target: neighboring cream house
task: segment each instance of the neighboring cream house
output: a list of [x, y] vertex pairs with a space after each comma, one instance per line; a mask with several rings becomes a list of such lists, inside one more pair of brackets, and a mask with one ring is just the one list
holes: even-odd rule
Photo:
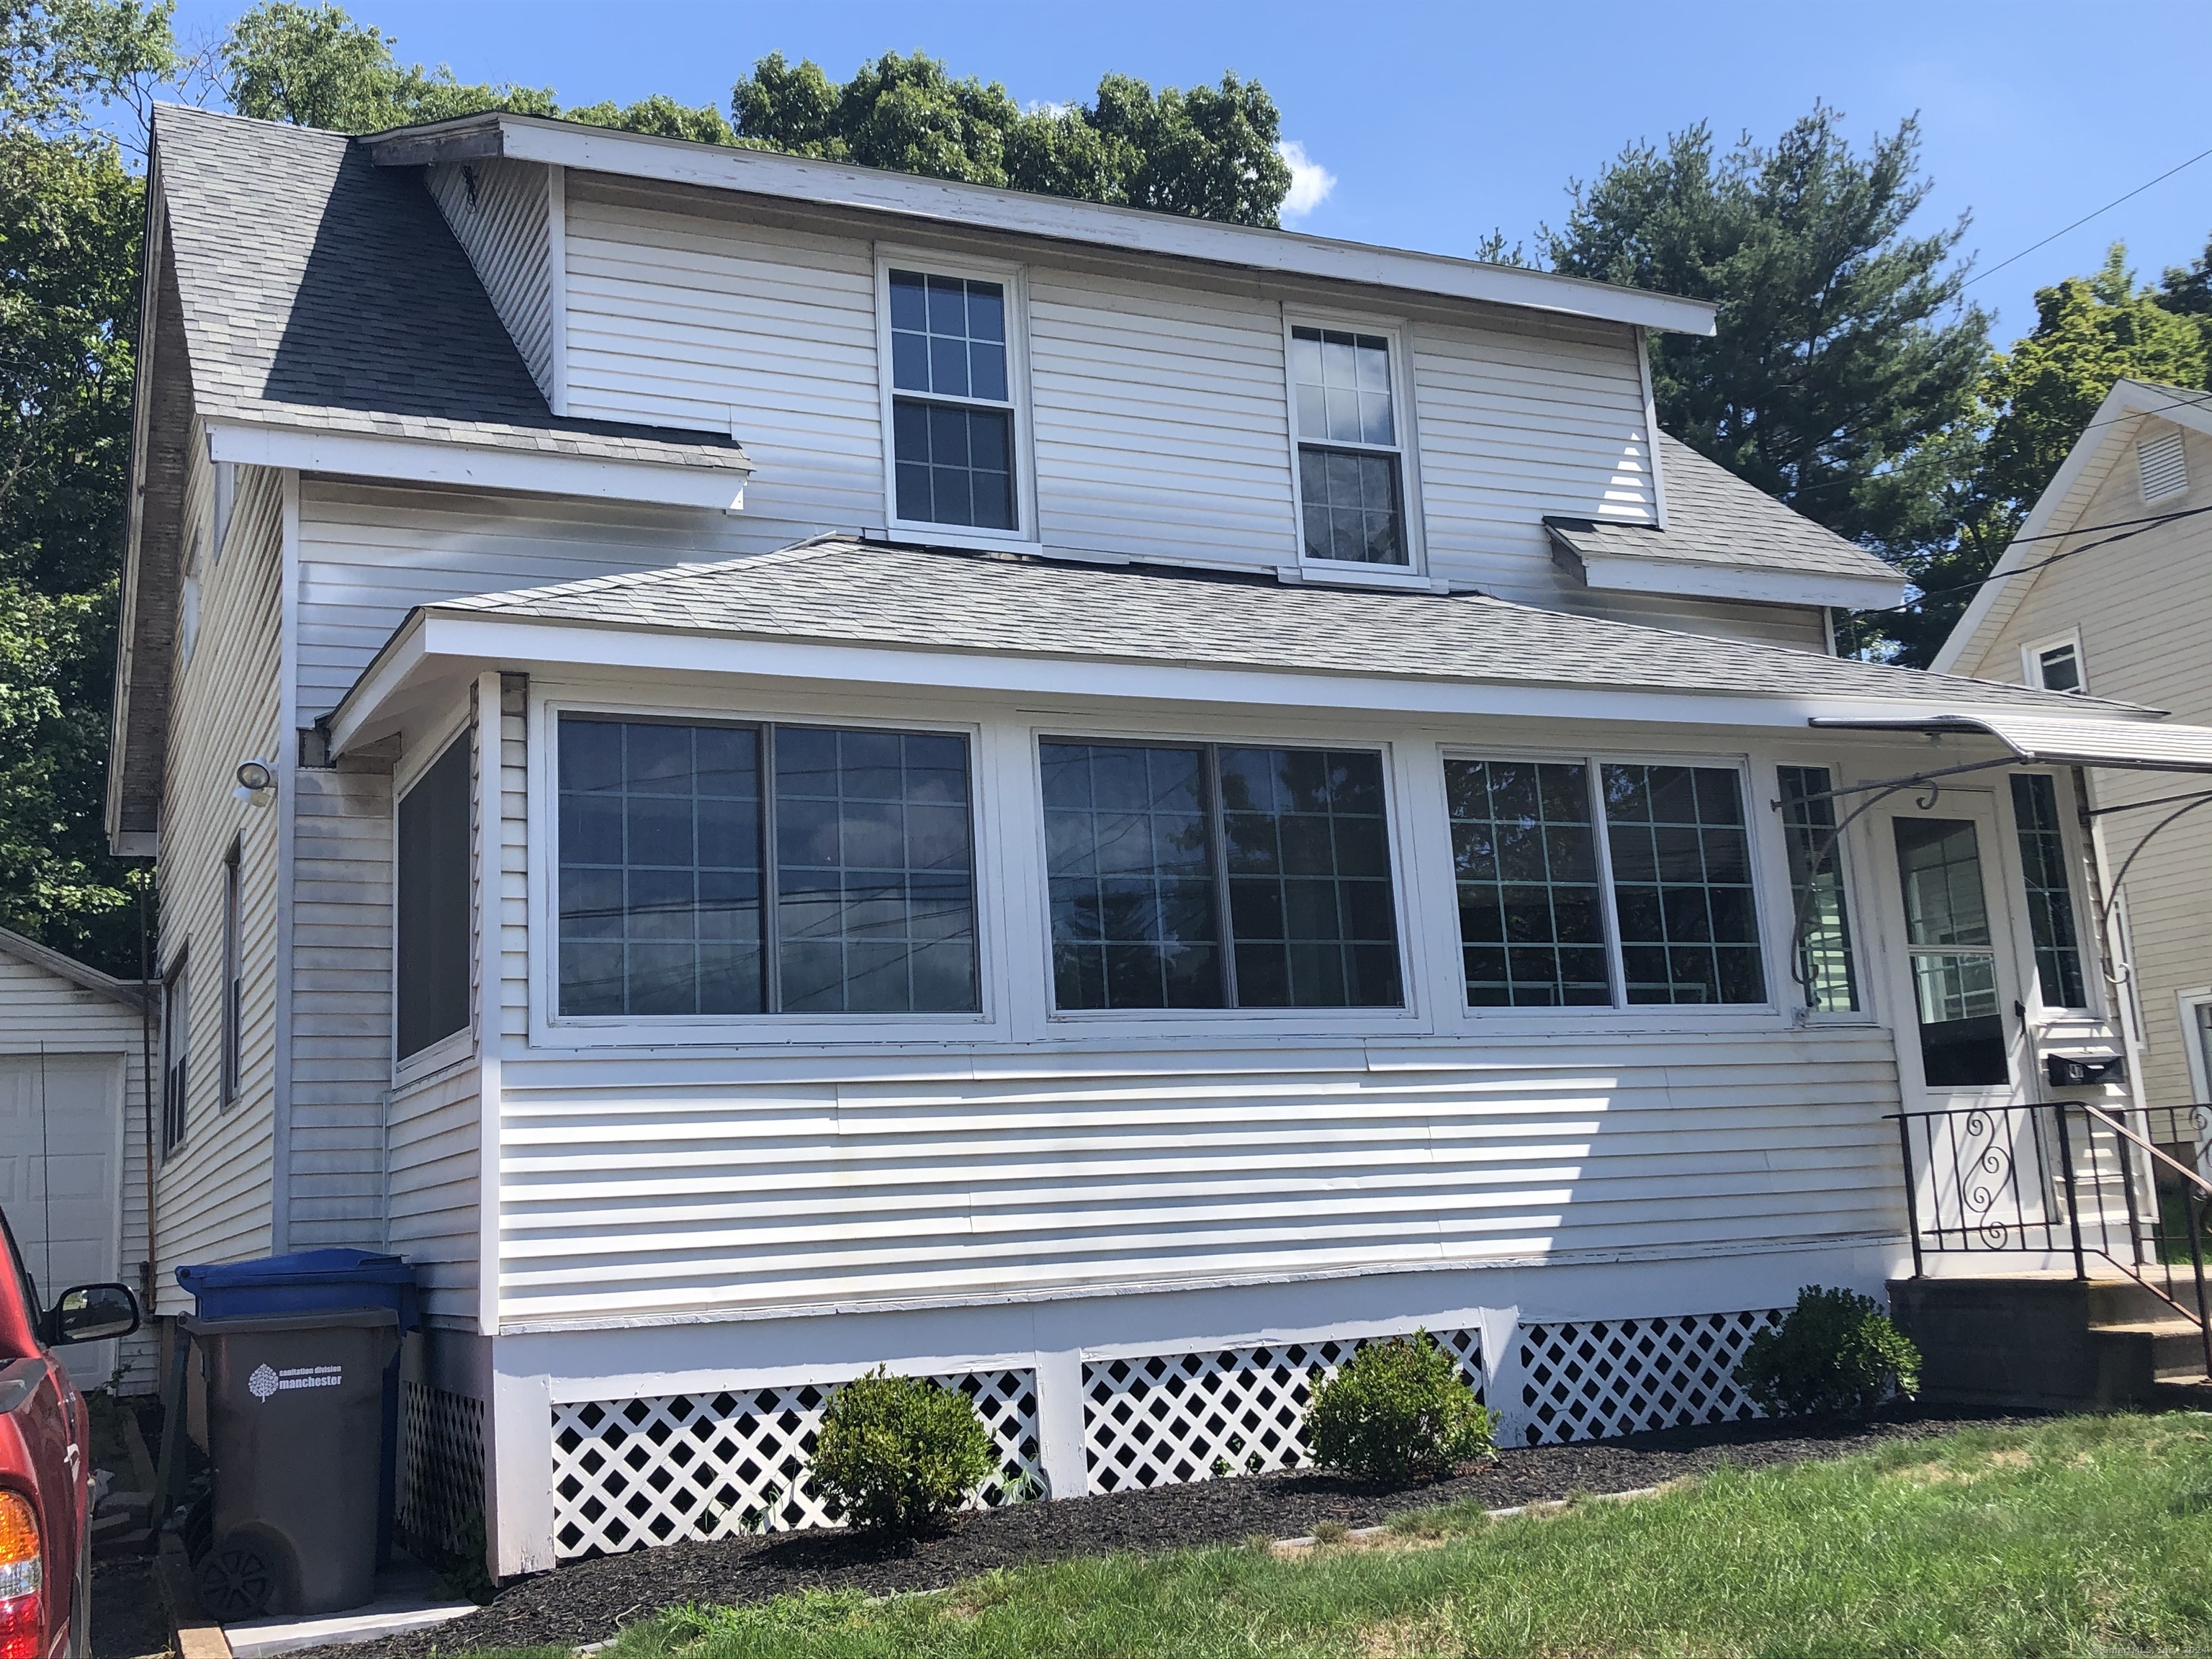
[[390, 1247], [421, 1264], [433, 1340], [407, 1407], [423, 1510], [483, 1513], [495, 1569], [826, 1517], [803, 1475], [824, 1392], [878, 1363], [957, 1381], [988, 1415], [1007, 1474], [1061, 1497], [1291, 1463], [1304, 1389], [1355, 1340], [1425, 1324], [1528, 1442], [1741, 1413], [1734, 1358], [1804, 1283], [1880, 1287], [1910, 1258], [1895, 1113], [2045, 1098], [2045, 1060], [2118, 1054], [2065, 766], [2085, 755], [2212, 767], [2212, 735], [2125, 703], [1836, 659], [1827, 609], [1894, 603], [1896, 574], [1655, 431], [1644, 336], [1711, 331], [1711, 306], [1528, 271], [498, 114], [356, 139], [163, 107], [154, 120], [137, 447], [108, 822], [118, 848], [160, 858], [167, 1103], [156, 1185], [161, 1316], [182, 1310], [174, 1266], [330, 1243]]
[[[2186, 722], [2212, 722], [2212, 393], [2123, 380], [2114, 386], [1936, 658], [1936, 669], [2156, 707]], [[2085, 787], [2112, 915], [2111, 944], [2132, 1017], [2136, 1102], [2153, 1109], [2157, 1135], [2212, 1153], [2212, 1114], [2166, 1111], [2212, 1103], [2212, 792], [2187, 788], [2170, 775], [2100, 768], [2088, 771]]]

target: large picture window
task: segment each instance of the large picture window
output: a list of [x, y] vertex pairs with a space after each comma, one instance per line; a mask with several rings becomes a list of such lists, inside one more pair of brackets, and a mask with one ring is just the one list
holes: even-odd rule
[[961, 735], [795, 726], [684, 722], [567, 714], [559, 717], [559, 1009], [568, 1018], [972, 1012], [980, 1007], [968, 746]]
[[1382, 334], [1297, 324], [1290, 330], [1289, 368], [1304, 555], [1308, 560], [1395, 566], [1411, 563], [1405, 507], [1404, 441], [1395, 390], [1389, 337]]
[[1006, 290], [1002, 283], [894, 268], [888, 271], [895, 517], [901, 521], [1009, 532], [1020, 528], [1015, 459], [1016, 414], [1008, 346]]
[[1403, 1004], [1380, 754], [1366, 750], [1121, 744], [1058, 739], [1042, 744], [1042, 762], [1056, 1002], [1062, 1010], [1250, 1007], [1395, 1007]]
[[[1636, 1004], [1762, 1004], [1767, 1000], [1739, 773], [1728, 768], [1451, 757], [1446, 763], [1467, 1004], [1472, 1007]], [[1611, 963], [1614, 946], [1621, 969], [1617, 988]], [[1601, 843], [1611, 876], [1601, 874]]]
[[396, 1018], [397, 1054], [405, 1059], [470, 1026], [471, 944], [470, 860], [471, 745], [465, 735], [453, 741], [409, 788], [398, 804], [397, 839]]

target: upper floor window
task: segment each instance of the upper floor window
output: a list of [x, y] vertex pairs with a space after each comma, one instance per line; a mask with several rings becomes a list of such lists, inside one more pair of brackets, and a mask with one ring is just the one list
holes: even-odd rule
[[975, 1012], [980, 1006], [968, 743], [957, 734], [776, 725], [689, 723], [562, 714], [558, 724], [559, 1009], [564, 1017]]
[[2031, 683], [2048, 690], [2079, 694], [2087, 690], [2079, 637], [2069, 636], [2066, 639], [2027, 648]]
[[1001, 282], [894, 267], [888, 270], [893, 516], [896, 521], [1009, 532], [1021, 529], [1017, 452], [1018, 417], [1008, 326], [1007, 285]]
[[1767, 1000], [1739, 773], [1730, 768], [1453, 758], [1446, 760], [1467, 1004], [1471, 1006], [1541, 1006], [1613, 1004], [1759, 1004]]
[[1405, 501], [1403, 422], [1398, 408], [1390, 337], [1382, 334], [1297, 324], [1290, 329], [1289, 364], [1303, 556], [1316, 561], [1396, 566], [1411, 564]]
[[1255, 1007], [1395, 1007], [1403, 1005], [1380, 754], [1375, 751], [1053, 740], [1042, 744], [1042, 763], [1056, 1006], [1064, 1010]]

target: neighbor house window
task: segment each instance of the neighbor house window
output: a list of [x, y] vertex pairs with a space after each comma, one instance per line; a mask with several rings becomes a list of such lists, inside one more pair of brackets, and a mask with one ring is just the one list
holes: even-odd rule
[[1469, 1006], [1607, 1006], [1617, 1000], [1607, 930], [1620, 953], [1620, 999], [1630, 1003], [1759, 1004], [1766, 1000], [1739, 774], [1729, 768], [1509, 760], [1447, 759], [1466, 998]]
[[1012, 532], [1020, 527], [1016, 467], [1017, 422], [1008, 338], [1006, 283], [895, 267], [888, 272], [895, 518], [904, 522]]
[[1302, 542], [1304, 558], [1319, 561], [1404, 567], [1411, 562], [1406, 514], [1402, 420], [1396, 404], [1389, 337], [1353, 330], [1294, 324], [1290, 331], [1289, 367]]
[[968, 742], [959, 734], [635, 720], [563, 714], [559, 721], [559, 1006], [564, 1017], [738, 1016], [766, 1013], [961, 1012], [980, 1008]]
[[454, 740], [402, 795], [398, 810], [395, 971], [397, 1055], [405, 1059], [470, 1026], [471, 748], [465, 735]]
[[242, 1037], [241, 844], [234, 839], [222, 864], [221, 916], [222, 1006], [222, 1010], [221, 1102], [227, 1106], [237, 1098], [240, 1085]]
[[2086, 1008], [2087, 1002], [2069, 876], [2069, 860], [2058, 811], [2055, 780], [2048, 774], [2014, 774], [2010, 780], [2040, 997], [2046, 1007]]
[[1057, 739], [1042, 744], [1042, 763], [1056, 1004], [1062, 1010], [1256, 1007], [1398, 1007], [1403, 1003], [1380, 753], [1370, 750], [1109, 743]]
[[1819, 767], [1784, 766], [1778, 769], [1784, 825], [1792, 892], [1796, 978], [1803, 988], [1806, 1007], [1817, 1012], [1844, 1012], [1858, 1010], [1849, 921], [1829, 769]]
[[185, 1143], [187, 1126], [187, 1094], [189, 1042], [187, 963], [181, 958], [167, 975], [162, 985], [162, 1151], [165, 1157]]
[[2027, 653], [2033, 683], [2048, 690], [2067, 693], [2081, 693], [2086, 689], [2080, 643], [2076, 640], [2069, 639], [2045, 646], [2029, 647]]

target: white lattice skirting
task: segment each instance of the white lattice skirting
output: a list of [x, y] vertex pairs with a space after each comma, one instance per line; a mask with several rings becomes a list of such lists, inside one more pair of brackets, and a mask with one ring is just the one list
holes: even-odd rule
[[[557, 1405], [553, 1407], [553, 1480], [555, 1553], [562, 1559], [618, 1553], [639, 1547], [842, 1523], [811, 1489], [808, 1474], [823, 1407], [835, 1383]], [[999, 1449], [1000, 1471], [978, 1494], [984, 1508], [1042, 1493], [1034, 1372], [1010, 1370], [936, 1378], [969, 1395]]]
[[1516, 1355], [1523, 1437], [1531, 1445], [1610, 1437], [1676, 1425], [1747, 1419], [1762, 1414], [1733, 1378], [1735, 1366], [1753, 1334], [1781, 1320], [1784, 1310], [1755, 1310], [1589, 1322], [1522, 1325]]
[[[1092, 1494], [1306, 1466], [1311, 1460], [1304, 1438], [1304, 1415], [1314, 1389], [1364, 1342], [1345, 1340], [1087, 1362], [1083, 1370], [1086, 1477]], [[1454, 1355], [1480, 1398], [1484, 1387], [1479, 1331], [1434, 1332], [1439, 1344]]]
[[430, 1559], [473, 1553], [480, 1556], [483, 1549], [483, 1405], [471, 1397], [410, 1381], [402, 1382], [399, 1531], [410, 1549]]

